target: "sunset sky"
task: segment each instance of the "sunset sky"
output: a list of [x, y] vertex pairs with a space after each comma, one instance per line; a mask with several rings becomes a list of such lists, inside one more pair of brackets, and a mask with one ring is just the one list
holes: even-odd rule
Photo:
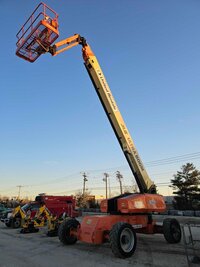
[[[163, 1], [155, 0], [128, 0], [124, 1], [116, 0], [105, 1], [87, 0], [62, 1], [48, 0], [44, 2], [59, 13], [59, 41], [78, 33], [86, 38], [98, 59], [108, 83], [141, 157], [151, 178], [158, 186], [159, 192], [166, 195], [172, 193], [168, 186], [173, 174], [177, 172], [184, 163], [191, 162], [200, 169], [200, 33], [200, 1], [174, 0]], [[28, 63], [15, 55], [16, 43], [16, 34], [40, 1], [12, 1], [0, 0], [1, 30], [0, 57], [0, 195], [17, 196], [19, 185], [23, 186], [20, 195], [32, 197], [41, 192], [52, 194], [71, 194], [83, 187], [83, 171], [88, 175], [87, 189], [94, 194], [105, 194], [103, 178], [103, 173], [108, 172], [110, 176], [110, 185], [112, 193], [119, 192], [119, 184], [116, 179], [116, 170], [123, 174], [123, 186], [132, 185], [134, 179], [86, 71], [84, 67], [80, 46], [54, 57], [49, 54], [42, 55], [35, 63]]]

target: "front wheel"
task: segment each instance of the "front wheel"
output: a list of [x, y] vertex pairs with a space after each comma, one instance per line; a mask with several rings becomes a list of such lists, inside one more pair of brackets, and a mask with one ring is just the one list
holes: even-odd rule
[[136, 250], [137, 240], [136, 234], [133, 228], [130, 224], [121, 222], [117, 222], [112, 228], [109, 235], [110, 243], [111, 248], [113, 253], [116, 257], [123, 258], [127, 258], [132, 256]]
[[49, 237], [54, 237], [58, 235], [58, 227], [54, 227], [56, 228], [52, 230], [48, 230], [47, 235]]
[[11, 227], [11, 222], [9, 222], [11, 221], [7, 222], [4, 224], [8, 227]]
[[68, 245], [75, 244], [77, 240], [77, 236], [73, 233], [71, 232], [73, 231], [77, 231], [77, 229], [80, 224], [76, 219], [67, 219], [69, 220], [64, 220], [60, 226], [59, 225], [58, 234], [59, 239], [63, 244]]
[[21, 225], [21, 218], [12, 218], [11, 221], [11, 227], [14, 228], [19, 228]]
[[175, 243], [179, 243], [181, 240], [181, 228], [179, 223], [176, 219], [168, 218], [163, 221], [163, 233], [165, 238], [167, 242], [172, 244]]

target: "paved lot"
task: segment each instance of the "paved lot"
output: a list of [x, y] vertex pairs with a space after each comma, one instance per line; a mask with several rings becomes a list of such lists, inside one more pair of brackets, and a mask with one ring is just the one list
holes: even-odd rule
[[[66, 266], [95, 267], [101, 267], [105, 266], [114, 267], [122, 266], [121, 267], [132, 266], [137, 267], [142, 266], [147, 267], [186, 267], [188, 266], [183, 243], [172, 245], [167, 243], [162, 235], [146, 235], [138, 234], [138, 245], [135, 253], [130, 259], [121, 259], [115, 258], [108, 244], [105, 244], [100, 246], [90, 245], [79, 242], [71, 246], [63, 246], [58, 239], [58, 237], [46, 237], [46, 229], [41, 229], [39, 233], [25, 234], [20, 234], [18, 229], [9, 229], [2, 223], [0, 223], [0, 266], [3, 267], [58, 267]], [[200, 238], [200, 231], [196, 231], [195, 236]], [[192, 222], [200, 224], [200, 218]], [[189, 219], [183, 218], [182, 222], [186, 221]]]

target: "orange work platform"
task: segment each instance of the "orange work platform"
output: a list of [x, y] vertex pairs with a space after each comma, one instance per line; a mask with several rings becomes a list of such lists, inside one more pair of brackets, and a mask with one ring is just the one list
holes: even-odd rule
[[28, 19], [19, 31], [16, 36], [18, 41], [16, 42], [17, 47], [16, 51], [16, 55], [30, 62], [34, 62], [40, 55], [47, 51], [50, 45], [57, 39], [59, 35], [58, 28], [58, 14], [44, 3], [40, 3], [36, 8]]

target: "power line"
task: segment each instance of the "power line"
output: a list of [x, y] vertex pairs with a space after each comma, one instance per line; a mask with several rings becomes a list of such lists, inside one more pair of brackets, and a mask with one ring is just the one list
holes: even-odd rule
[[185, 154], [178, 156], [170, 157], [158, 160], [157, 160], [146, 162], [146, 164], [151, 164], [163, 162], [167, 161], [183, 159], [187, 158], [185, 159], [196, 157], [200, 157], [200, 152], [193, 152], [195, 153]]
[[144, 164], [148, 167], [155, 167], [159, 166], [164, 165], [174, 164], [182, 162], [191, 161], [198, 159], [200, 159], [200, 156], [197, 157], [183, 158], [182, 158], [175, 160], [170, 160], [157, 163], [151, 164]]
[[[78, 192], [82, 190], [79, 188], [75, 188], [77, 189], [66, 190], [68, 191], [57, 192], [51, 193], [54, 194], [66, 194], [74, 192]], [[105, 187], [101, 186], [99, 187], [89, 187], [88, 190], [91, 191], [101, 190], [105, 190]], [[169, 182], [164, 182], [163, 183], [159, 183], [155, 184], [159, 186], [157, 187], [163, 187], [171, 185], [171, 183]], [[111, 189], [119, 189], [119, 186], [111, 186]], [[122, 186], [122, 188], [125, 188], [133, 186], [131, 185], [125, 185], [127, 186]]]
[[[193, 153], [185, 154], [177, 156], [171, 157], [166, 158], [152, 161], [149, 161], [145, 163], [145, 166], [150, 167], [155, 167], [157, 166], [169, 164], [176, 163], [187, 160], [199, 159], [200, 157], [200, 152], [195, 152]], [[28, 185], [29, 186], [37, 186], [49, 184], [57, 183], [59, 179], [60, 180], [64, 180], [71, 177], [72, 178], [76, 175], [78, 176], [79, 173], [77, 171], [76, 173], [70, 174], [66, 176], [49, 181], [51, 182], [46, 182], [38, 184]], [[128, 166], [124, 165], [122, 166], [114, 167], [102, 169], [94, 170], [89, 170], [86, 172], [101, 172], [106, 170], [106, 172], [109, 170], [114, 170], [118, 169], [127, 168], [128, 170]], [[96, 179], [98, 179], [98, 177], [93, 177]], [[115, 174], [115, 173], [116, 172], [112, 173]]]
[[79, 172], [75, 172], [77, 173], [74, 173], [67, 175], [63, 177], [56, 178], [49, 181], [47, 182], [49, 183], [45, 182], [44, 182], [37, 184], [25, 185], [27, 186], [31, 186], [31, 187], [35, 186], [39, 186], [49, 184], [53, 184], [58, 182], [59, 181], [64, 180], [64, 183], [66, 179], [69, 178], [74, 178], [74, 176], [78, 176], [77, 177], [81, 174]]
[[13, 190], [15, 187], [9, 187], [9, 188], [2, 190], [0, 190], [0, 192], [5, 192]]
[[[195, 160], [200, 158], [200, 152], [194, 152], [192, 153], [184, 154], [177, 156], [170, 157], [157, 160], [149, 161], [145, 163], [145, 166], [150, 167], [155, 167], [163, 165], [172, 164], [184, 161], [188, 161]], [[37, 186], [45, 185], [57, 183], [59, 181], [66, 182], [64, 181], [68, 178], [74, 178], [74, 176], [78, 176], [78, 174], [80, 173], [76, 172], [63, 177], [54, 179], [48, 182], [38, 183], [40, 184], [25, 185], [23, 185], [27, 187], [30, 186], [30, 187]], [[128, 166], [122, 165], [124, 166], [117, 167], [107, 168], [96, 170], [91, 170], [88, 172], [96, 172], [112, 170], [120, 169], [124, 168], [128, 169]], [[9, 192], [14, 188], [12, 187], [4, 190], [0, 190], [0, 192]], [[167, 172], [158, 174], [151, 174], [151, 176], [156, 175], [160, 175], [174, 172], [172, 170], [171, 172]], [[115, 174], [115, 173], [111, 174], [108, 174], [111, 176]], [[98, 179], [98, 177], [94, 177], [94, 179]], [[20, 188], [19, 188], [20, 190], [22, 189]]]
[[[169, 157], [161, 159], [150, 161], [144, 162], [144, 165], [150, 167], [158, 166], [163, 165], [175, 163], [178, 163], [184, 161], [189, 161], [193, 160], [200, 159], [200, 152], [194, 152], [192, 153], [184, 154], [177, 156]], [[112, 168], [96, 169], [91, 169], [86, 171], [90, 172], [94, 172], [93, 173], [97, 172], [101, 172], [105, 171], [107, 172], [118, 169], [128, 168], [128, 165], [120, 165], [122, 166], [110, 167]]]

